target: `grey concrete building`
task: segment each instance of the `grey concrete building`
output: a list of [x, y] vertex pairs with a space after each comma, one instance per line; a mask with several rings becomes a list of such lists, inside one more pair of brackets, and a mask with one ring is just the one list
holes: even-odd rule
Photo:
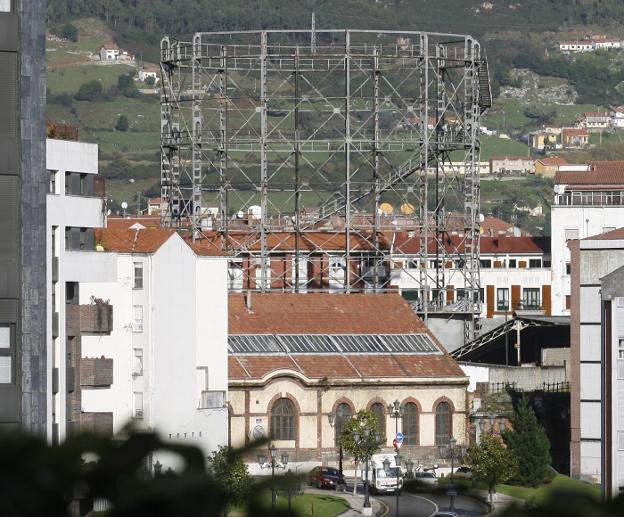
[[45, 138], [45, 0], [0, 0], [0, 239], [2, 243], [0, 247], [0, 428], [20, 428], [42, 435], [46, 435], [46, 395], [48, 387], [46, 341], [46, 237], [45, 232], [46, 210]]

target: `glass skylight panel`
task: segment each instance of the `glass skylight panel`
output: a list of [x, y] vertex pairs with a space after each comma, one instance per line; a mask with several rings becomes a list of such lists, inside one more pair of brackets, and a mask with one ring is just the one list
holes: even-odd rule
[[291, 353], [334, 353], [338, 352], [330, 337], [326, 335], [278, 335], [277, 337], [280, 343]]
[[276, 353], [283, 352], [283, 350], [272, 335], [231, 335], [228, 339], [228, 343], [231, 350], [236, 353]]

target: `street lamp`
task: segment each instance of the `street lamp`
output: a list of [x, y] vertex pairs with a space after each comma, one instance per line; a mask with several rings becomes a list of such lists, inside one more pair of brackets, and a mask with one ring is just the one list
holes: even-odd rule
[[266, 461], [266, 456], [260, 452], [257, 456], [257, 459], [261, 469], [269, 468], [271, 469], [272, 483], [272, 508], [275, 509], [276, 503], [277, 493], [275, 489], [275, 469], [285, 469], [289, 460], [289, 455], [286, 451], [281, 454], [281, 463], [278, 463], [276, 459], [277, 448], [272, 444], [268, 449], [269, 451], [269, 462]]
[[[340, 436], [336, 436], [336, 440], [339, 450], [339, 483], [341, 483], [343, 479], [343, 450], [341, 441]], [[344, 423], [341, 416], [334, 413], [328, 413], [328, 420], [331, 427], [338, 426], [339, 424], [338, 420], [340, 420], [340, 428], [337, 428], [336, 431], [342, 431], [342, 426]]]
[[[404, 407], [400, 404], [399, 400], [395, 400], [393, 403], [388, 406], [388, 412], [389, 416], [395, 420], [395, 440], [398, 434], [398, 423], [399, 419], [403, 417], [404, 411]], [[398, 454], [399, 445], [397, 440], [395, 448]]]
[[447, 495], [449, 496], [450, 510], [451, 512], [454, 511], [454, 499], [457, 494], [454, 484], [454, 452], [457, 444], [457, 440], [453, 437], [449, 437], [448, 444], [440, 445], [439, 448], [440, 456], [445, 458], [450, 456], [451, 464], [451, 473], [450, 475], [451, 479], [447, 489]]
[[[396, 488], [395, 492], [396, 496], [396, 504], [395, 513], [396, 517], [400, 516], [399, 515], [400, 491], [400, 469], [402, 458], [398, 452], [395, 456], [396, 474]], [[385, 472], [388, 477], [390, 473], [390, 460], [386, 457], [382, 463]]]
[[372, 509], [369, 497], [369, 462], [374, 450], [376, 450], [381, 442], [382, 438], [380, 433], [371, 429], [372, 428], [366, 426], [361, 428], [361, 432], [356, 431], [352, 433], [353, 442], [363, 451], [363, 458], [366, 463], [365, 474], [365, 482], [364, 486], [365, 492], [365, 497], [361, 515], [370, 517], [372, 514]]
[[405, 462], [406, 470], [406, 477], [411, 479], [413, 475], [414, 461], [410, 459], [409, 459]]

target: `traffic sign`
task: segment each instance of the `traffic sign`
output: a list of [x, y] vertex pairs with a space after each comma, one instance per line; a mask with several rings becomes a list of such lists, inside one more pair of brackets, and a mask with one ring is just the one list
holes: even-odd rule
[[404, 436], [402, 432], [398, 432], [396, 435], [396, 441], [399, 442], [403, 442], [404, 438]]
[[397, 441], [396, 437], [393, 441], [393, 447], [397, 449], [401, 448], [402, 447], [403, 441]]

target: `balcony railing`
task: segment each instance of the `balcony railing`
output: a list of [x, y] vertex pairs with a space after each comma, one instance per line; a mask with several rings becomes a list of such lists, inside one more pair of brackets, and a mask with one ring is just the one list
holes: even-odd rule
[[555, 204], [559, 206], [624, 206], [624, 191], [598, 191], [594, 192], [580, 191], [578, 192], [569, 192], [555, 196]]

